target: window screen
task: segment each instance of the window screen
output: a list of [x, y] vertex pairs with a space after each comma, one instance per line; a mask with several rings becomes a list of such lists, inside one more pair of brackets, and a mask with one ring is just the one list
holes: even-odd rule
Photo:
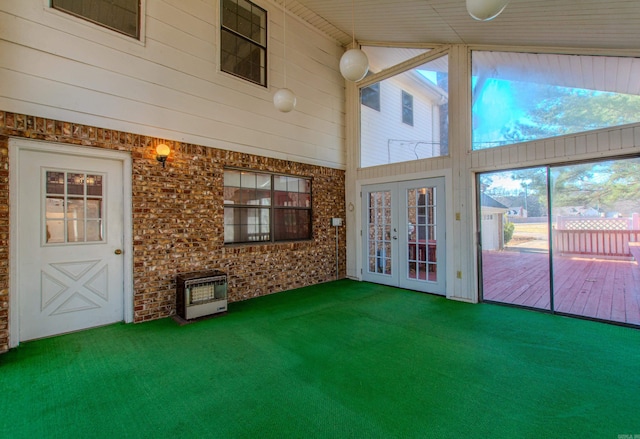
[[89, 1], [75, 0], [51, 0], [51, 7], [55, 9], [60, 10], [75, 16], [80, 17], [137, 39], [140, 39], [140, 0], [93, 0]]

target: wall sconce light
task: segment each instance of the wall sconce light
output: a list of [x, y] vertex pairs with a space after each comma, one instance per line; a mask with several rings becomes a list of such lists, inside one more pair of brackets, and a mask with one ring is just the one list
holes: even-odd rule
[[165, 167], [165, 163], [170, 153], [170, 147], [165, 144], [158, 144], [156, 148], [156, 158], [159, 162], [163, 163], [162, 164], [163, 169]]

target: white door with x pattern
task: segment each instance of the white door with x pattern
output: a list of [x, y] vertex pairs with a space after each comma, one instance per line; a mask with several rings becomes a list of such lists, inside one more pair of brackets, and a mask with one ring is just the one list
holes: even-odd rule
[[20, 149], [18, 155], [18, 214], [17, 235], [18, 239], [17, 288], [19, 299], [19, 340], [25, 341], [117, 322], [124, 320], [124, 265], [122, 253], [123, 245], [123, 164], [121, 160], [26, 149]]

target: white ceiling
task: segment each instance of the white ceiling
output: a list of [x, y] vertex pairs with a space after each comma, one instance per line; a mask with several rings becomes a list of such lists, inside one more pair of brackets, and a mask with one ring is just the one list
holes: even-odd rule
[[468, 15], [464, 0], [353, 0], [353, 5], [351, 0], [286, 0], [287, 9], [303, 18], [330, 35], [344, 45], [350, 43], [352, 38], [352, 6], [355, 11], [355, 38], [361, 42], [422, 43], [451, 43], [476, 45], [505, 45], [607, 49], [640, 50], [640, 0], [511, 0], [502, 14], [492, 21], [478, 22]]

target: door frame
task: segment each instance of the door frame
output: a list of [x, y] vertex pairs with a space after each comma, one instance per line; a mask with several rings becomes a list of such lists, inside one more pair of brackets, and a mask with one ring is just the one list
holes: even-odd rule
[[365, 201], [362, 195], [362, 190], [363, 186], [390, 183], [400, 183], [408, 181], [420, 180], [440, 177], [444, 178], [445, 190], [445, 214], [446, 222], [445, 261], [445, 297], [452, 299], [460, 300], [455, 294], [455, 280], [453, 241], [451, 238], [455, 232], [455, 228], [453, 204], [453, 175], [451, 169], [441, 169], [441, 170], [425, 172], [404, 174], [359, 180], [355, 181], [356, 187], [355, 223], [356, 235], [356, 250], [355, 252], [357, 280], [363, 281], [363, 272], [364, 268], [363, 253], [364, 239], [363, 235], [364, 225], [362, 222], [363, 212]]
[[20, 322], [19, 317], [20, 298], [17, 282], [19, 271], [18, 256], [19, 252], [18, 237], [19, 173], [19, 157], [21, 151], [26, 150], [92, 158], [100, 158], [121, 161], [123, 169], [123, 255], [124, 321], [130, 324], [133, 320], [133, 233], [132, 210], [132, 161], [130, 153], [97, 148], [93, 148], [43, 141], [37, 141], [18, 138], [9, 138], [9, 201], [10, 217], [9, 234], [10, 238], [9, 253], [9, 348], [17, 347], [20, 342], [19, 335]]

